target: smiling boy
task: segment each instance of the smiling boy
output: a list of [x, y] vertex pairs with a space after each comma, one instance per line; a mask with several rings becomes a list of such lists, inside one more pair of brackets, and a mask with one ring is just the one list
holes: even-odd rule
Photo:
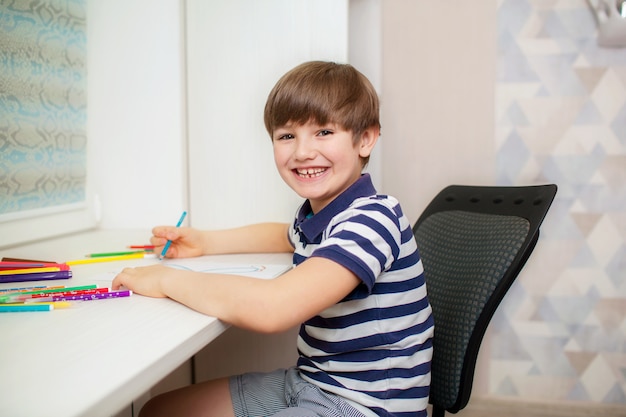
[[293, 252], [294, 269], [273, 280], [175, 270], [161, 265], [124, 270], [113, 280], [113, 289], [123, 286], [146, 296], [171, 298], [197, 310], [243, 328], [261, 332], [280, 332], [301, 324], [297, 343], [299, 358], [294, 367], [265, 374], [251, 373], [197, 384], [155, 397], [144, 408], [139, 416], [342, 416], [426, 416], [432, 352], [433, 320], [427, 297], [421, 262], [410, 225], [395, 198], [377, 194], [368, 175], [361, 173], [380, 134], [378, 97], [370, 82], [350, 65], [316, 61], [302, 64], [282, 76], [269, 95], [265, 109], [265, 125], [272, 141], [276, 168], [286, 184], [305, 200], [291, 224], [265, 223], [218, 231], [200, 231], [192, 228], [154, 227], [152, 241], [159, 252], [169, 238], [172, 242], [167, 257], [185, 257], [212, 254], [256, 252]]

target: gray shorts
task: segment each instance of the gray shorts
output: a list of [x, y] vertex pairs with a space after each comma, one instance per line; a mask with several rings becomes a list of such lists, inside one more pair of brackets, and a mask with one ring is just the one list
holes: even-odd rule
[[249, 373], [231, 377], [229, 381], [231, 395], [234, 411], [236, 417], [363, 417], [365, 416], [341, 397], [324, 391], [317, 386], [304, 380], [296, 368], [278, 370], [270, 373]]

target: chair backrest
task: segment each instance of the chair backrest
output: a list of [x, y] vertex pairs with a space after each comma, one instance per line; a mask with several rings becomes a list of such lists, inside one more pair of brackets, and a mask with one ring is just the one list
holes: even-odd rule
[[557, 185], [547, 185], [520, 187], [495, 187], [452, 185], [441, 191], [427, 207], [414, 225], [413, 230], [423, 262], [429, 298], [432, 306], [435, 325], [430, 399], [435, 417], [443, 417], [446, 411], [456, 413], [467, 405], [470, 397], [477, 355], [486, 329], [496, 309], [533, 250], [539, 235], [539, 228], [556, 194]]

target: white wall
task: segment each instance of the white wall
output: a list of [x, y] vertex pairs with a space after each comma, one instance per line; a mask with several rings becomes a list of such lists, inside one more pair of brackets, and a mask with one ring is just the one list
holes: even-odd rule
[[263, 111], [267, 95], [280, 76], [297, 64], [314, 59], [347, 61], [347, 1], [321, 0], [222, 0], [218, 1], [190, 0], [187, 2], [188, 80], [189, 101], [190, 207], [192, 225], [201, 228], [222, 228], [263, 221], [278, 221], [289, 222], [301, 200], [282, 181], [274, 165], [271, 142], [263, 123]]
[[[382, 37], [381, 0], [349, 0], [348, 33], [348, 62], [365, 75], [370, 81], [378, 93], [382, 108], [385, 103], [384, 93], [382, 89]], [[382, 187], [382, 150], [384, 146], [386, 129], [384, 124], [381, 130], [381, 137], [373, 151], [365, 171], [370, 173], [376, 189], [381, 193]]]
[[382, 52], [384, 103], [382, 110], [383, 129], [385, 136], [383, 162], [383, 192], [393, 195], [399, 199], [410, 221], [414, 222], [434, 195], [444, 187], [453, 183], [472, 184], [493, 184], [495, 180], [494, 119], [494, 94], [496, 38], [496, 6], [494, 1], [457, 2], [398, 0], [391, 2], [382, 2], [382, 19], [383, 35]]
[[[222, 227], [264, 220], [288, 221], [300, 200], [282, 183], [274, 167], [270, 142], [262, 123], [262, 112], [266, 96], [279, 77], [296, 64], [315, 58], [347, 62], [348, 1], [276, 0], [255, 1], [137, 0], [130, 2], [112, 0], [104, 2], [89, 2], [88, 16], [89, 122], [90, 179], [101, 205], [100, 227], [105, 228], [150, 228], [156, 224], [173, 223], [185, 207], [191, 212], [187, 221], [198, 227]], [[189, 87], [189, 164], [187, 158], [186, 108], [185, 88]], [[186, 6], [188, 33], [183, 32]], [[188, 39], [188, 51], [184, 47], [185, 35]], [[185, 53], [188, 57], [188, 73], [185, 64]]]
[[88, 1], [88, 127], [89, 177], [101, 204], [101, 228], [150, 228], [154, 225], [175, 222], [186, 204], [185, 149], [183, 114], [181, 7], [179, 0]]

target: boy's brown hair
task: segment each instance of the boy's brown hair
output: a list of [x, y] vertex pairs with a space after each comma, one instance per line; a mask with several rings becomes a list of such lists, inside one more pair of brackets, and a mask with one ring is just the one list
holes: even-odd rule
[[331, 123], [339, 124], [342, 128], [353, 133], [356, 141], [366, 129], [374, 126], [380, 129], [379, 112], [379, 100], [375, 90], [367, 78], [349, 64], [338, 64], [333, 62], [311, 61], [302, 64], [287, 72], [277, 83], [269, 94], [264, 111], [264, 120], [266, 129], [271, 136], [275, 130], [289, 123], [302, 124], [312, 121], [320, 125]]

